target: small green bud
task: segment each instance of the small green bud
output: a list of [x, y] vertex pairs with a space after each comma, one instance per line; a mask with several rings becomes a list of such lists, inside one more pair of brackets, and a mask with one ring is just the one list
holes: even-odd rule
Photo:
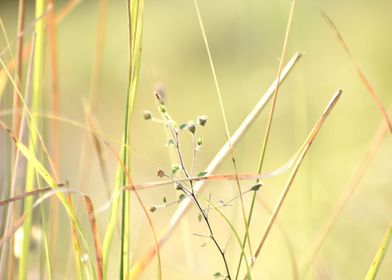
[[146, 110], [143, 112], [143, 116], [145, 120], [150, 120], [152, 117], [152, 113], [150, 111]]
[[157, 91], [154, 91], [154, 94], [157, 100], [160, 105], [164, 105], [165, 103], [165, 101], [163, 97], [164, 93], [162, 91], [161, 93]]
[[203, 140], [202, 136], [199, 136], [197, 139], [197, 145], [200, 146], [203, 144]]
[[174, 140], [170, 139], [166, 145], [166, 146], [171, 147], [175, 147], [176, 146], [176, 142], [175, 144]]
[[189, 131], [193, 134], [194, 134], [196, 130], [196, 126], [194, 122], [193, 121], [189, 121], [187, 124], [187, 127]]
[[206, 117], [208, 116], [203, 115], [201, 117], [200, 115], [197, 119], [198, 124], [201, 126], [205, 126], [206, 123], [208, 118]]
[[256, 184], [253, 186], [251, 188], [252, 191], [257, 191], [261, 188], [263, 184], [259, 183], [257, 184]]
[[153, 213], [154, 212], [157, 210], [156, 206], [150, 206], [149, 209], [149, 211]]
[[178, 199], [179, 202], [186, 198], [185, 194], [181, 194]]
[[205, 171], [203, 171], [198, 173], [197, 172], [197, 177], [203, 177], [207, 175], [209, 173]]
[[166, 111], [166, 106], [161, 104], [160, 103], [159, 108], [160, 112], [162, 113], [166, 113], [167, 109]]
[[176, 174], [180, 167], [178, 166], [180, 165], [175, 164], [172, 166], [172, 170], [171, 171], [173, 176]]

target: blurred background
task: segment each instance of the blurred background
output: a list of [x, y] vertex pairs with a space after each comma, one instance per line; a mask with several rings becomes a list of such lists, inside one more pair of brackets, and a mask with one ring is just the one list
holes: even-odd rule
[[[263, 171], [271, 171], [283, 165], [300, 147], [337, 88], [343, 89], [343, 96], [331, 114], [306, 157], [254, 268], [254, 279], [295, 279], [296, 273], [304, 279], [363, 279], [392, 218], [392, 139], [388, 133], [373, 156], [356, 189], [332, 228], [305, 278], [304, 265], [337, 202], [347, 190], [370, 149], [378, 128], [385, 125], [380, 112], [359, 79], [353, 64], [320, 14], [321, 9], [330, 16], [340, 31], [357, 61], [387, 109], [392, 105], [392, 78], [391, 1], [317, 1], [305, 0], [297, 2], [285, 61], [297, 52], [304, 54], [280, 89]], [[153, 94], [155, 88], [165, 89], [169, 112], [179, 123], [194, 120], [200, 115], [208, 116], [207, 126], [197, 131], [205, 141], [196, 161], [196, 169], [202, 172], [226, 140], [223, 119], [193, 1], [175, 0], [145, 0], [141, 76], [132, 123], [133, 179], [138, 183], [158, 180], [157, 169], [170, 171], [172, 162], [164, 128], [161, 124], [143, 121], [142, 111], [149, 110], [158, 115]], [[200, 9], [222, 93], [230, 132], [234, 132], [276, 77], [291, 1], [285, 0], [267, 1], [199, 0]], [[85, 0], [79, 3], [57, 26], [60, 98], [60, 116], [86, 126], [86, 112], [94, 69], [98, 22], [98, 1]], [[100, 79], [96, 85], [96, 108], [92, 111], [101, 130], [114, 139], [121, 141], [128, 71], [128, 42], [126, 1], [108, 1]], [[109, 180], [106, 184], [90, 135], [82, 128], [60, 121], [60, 178], [70, 182], [70, 187], [79, 189], [90, 195], [96, 209], [108, 201], [108, 188], [111, 193], [117, 162], [109, 150], [103, 150]], [[198, 222], [196, 209], [191, 209], [161, 251], [164, 279], [213, 279], [214, 272], [223, 271], [222, 261], [212, 242], [193, 234], [208, 234], [204, 224]], [[239, 173], [256, 173], [269, 110], [268, 106], [234, 149]], [[273, 208], [288, 177], [288, 172], [264, 181], [264, 186], [259, 193], [250, 230], [251, 243], [256, 247], [270, 215], [263, 205]], [[136, 262], [153, 244], [151, 230], [137, 201], [133, 198], [131, 258]], [[54, 258], [54, 277], [59, 280], [72, 274], [71, 243], [65, 213], [61, 210], [58, 250]], [[225, 223], [218, 215], [212, 213], [211, 222], [220, 243], [226, 248], [230, 269], [235, 270], [240, 252], [234, 237]], [[210, 182], [204, 191], [206, 197], [210, 194], [214, 203], [229, 200], [239, 194], [234, 182]], [[9, 39], [15, 39], [17, 20], [17, 1], [0, 0], [0, 15]], [[146, 206], [162, 203], [162, 197], [173, 202], [178, 196], [172, 185], [139, 192]], [[163, 233], [176, 209], [175, 205], [159, 209], [151, 215], [158, 233]], [[223, 211], [237, 227], [241, 235], [244, 231], [240, 205], [238, 199]], [[377, 279], [392, 279], [392, 253], [388, 250]], [[119, 264], [119, 238], [115, 238], [109, 267], [116, 279]], [[28, 1], [25, 40], [31, 40], [34, 9], [33, 1]], [[0, 102], [2, 111], [11, 108], [13, 87], [9, 82]], [[141, 279], [156, 279], [156, 263], [155, 259], [142, 275]], [[191, 138], [183, 137], [183, 152], [188, 165], [191, 155]], [[102, 240], [108, 217], [107, 211], [97, 215]], [[218, 173], [235, 173], [230, 159], [221, 166]], [[8, 136], [1, 132], [1, 157], [7, 153]], [[88, 232], [88, 219], [79, 200], [81, 218]], [[31, 272], [38, 270], [37, 259], [30, 258]], [[1, 164], [2, 189], [6, 183], [5, 166]], [[68, 1], [56, 1], [55, 10], [60, 11]], [[247, 211], [252, 197], [248, 193], [244, 198]], [[240, 183], [245, 191], [254, 183], [245, 181]], [[1, 51], [7, 44], [3, 34], [0, 38]], [[9, 62], [10, 55], [6, 52], [1, 58]], [[10, 117], [3, 113], [1, 120], [10, 121]], [[119, 144], [112, 144], [119, 152]]]

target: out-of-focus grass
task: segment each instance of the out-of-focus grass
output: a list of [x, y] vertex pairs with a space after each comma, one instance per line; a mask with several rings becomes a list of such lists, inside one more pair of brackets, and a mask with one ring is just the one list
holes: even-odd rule
[[[338, 87], [343, 88], [345, 94], [323, 129], [304, 163], [278, 218], [287, 231], [299, 264], [304, 261], [330, 211], [352, 176], [381, 120], [381, 116], [358, 79], [348, 58], [319, 14], [319, 8], [325, 10], [334, 20], [368, 78], [373, 84], [386, 108], [392, 103], [390, 71], [392, 41], [389, 36], [391, 1], [339, 1], [298, 1], [288, 48], [288, 55], [298, 51], [305, 52], [304, 59], [281, 88], [264, 170], [270, 170], [284, 163], [299, 146], [333, 91]], [[153, 106], [152, 90], [158, 82], [167, 88], [168, 105], [175, 118], [186, 121], [196, 115], [204, 114], [209, 117], [209, 124], [203, 131], [204, 145], [197, 162], [197, 169], [203, 169], [226, 139], [212, 77], [192, 1], [159, 1], [145, 2], [143, 49], [140, 84], [135, 106], [135, 117], [132, 122], [134, 135], [133, 179], [137, 182], [154, 180], [157, 168], [169, 168], [170, 160], [165, 146], [165, 134], [160, 126], [147, 125], [137, 113]], [[218, 1], [200, 1], [205, 26], [222, 92], [230, 130], [236, 128], [275, 76], [290, 1]], [[391, 219], [392, 175], [390, 171], [392, 148], [391, 137], [387, 136], [356, 192], [333, 227], [308, 275], [308, 279], [360, 279], [364, 277]], [[97, 2], [84, 1], [58, 26], [58, 46], [61, 101], [59, 114], [84, 123], [83, 101], [88, 98], [98, 10]], [[121, 140], [123, 125], [123, 97], [127, 84], [128, 35], [125, 1], [112, 1], [108, 6], [107, 24], [100, 93], [97, 102], [97, 119], [106, 133]], [[171, 279], [208, 279], [221, 263], [211, 246], [200, 247], [204, 240], [186, 234], [203, 231], [197, 220], [197, 213], [193, 210], [162, 251], [163, 275]], [[254, 278], [290, 279], [288, 266], [289, 258], [285, 242], [277, 229], [273, 229], [254, 271]], [[79, 156], [84, 132], [72, 126], [60, 124], [62, 177], [78, 187]], [[258, 158], [253, 150], [261, 144], [268, 114], [264, 113], [235, 150], [239, 172], [256, 171]], [[134, 204], [132, 211], [134, 230], [131, 234], [132, 259], [137, 260], [153, 242], [145, 219], [139, 207]], [[107, 200], [97, 161], [93, 161], [84, 190], [93, 198], [96, 207]], [[0, 1], [0, 12], [10, 37], [15, 37], [17, 8], [16, 1]], [[272, 208], [286, 179], [285, 175], [266, 180], [260, 195]], [[236, 194], [236, 185], [231, 183], [212, 183], [208, 189], [216, 200], [228, 200]], [[256, 243], [270, 215], [257, 204], [250, 232], [251, 237]], [[176, 198], [173, 188], [164, 187], [142, 192], [142, 197], [146, 204], [160, 202], [163, 196]], [[165, 228], [174, 208], [158, 210], [153, 216], [156, 228]], [[379, 279], [388, 279], [392, 274], [392, 254], [387, 251], [378, 275]], [[241, 227], [242, 219], [237, 205], [223, 210]], [[116, 161], [106, 152], [109, 178], [114, 179]], [[1, 102], [1, 110], [9, 108], [12, 90], [9, 86]], [[109, 270], [117, 273], [119, 256], [115, 252], [111, 256]], [[97, 216], [102, 237], [105, 229], [108, 213]], [[151, 265], [142, 277], [147, 280], [156, 276], [156, 265]], [[56, 258], [67, 257], [69, 248], [60, 243]], [[54, 263], [54, 274], [65, 276], [67, 268]], [[228, 248], [228, 255], [237, 256], [240, 251], [231, 242]], [[223, 240], [229, 236], [229, 230], [223, 226], [217, 233]], [[29, 3], [26, 23], [32, 20], [33, 8]], [[211, 216], [212, 223], [221, 224], [219, 217]], [[220, 171], [232, 170], [228, 161]], [[115, 238], [113, 250], [119, 250], [119, 241]], [[60, 230], [66, 241], [69, 237], [67, 230]], [[245, 196], [245, 205], [249, 205], [250, 197]], [[0, 49], [6, 44], [1, 36]], [[237, 257], [233, 257], [231, 265], [236, 265]], [[58, 219], [65, 219], [63, 212]], [[5, 168], [0, 160], [0, 169]]]

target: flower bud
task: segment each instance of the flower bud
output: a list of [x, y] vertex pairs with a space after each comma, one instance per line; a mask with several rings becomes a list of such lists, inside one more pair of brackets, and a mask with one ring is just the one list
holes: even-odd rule
[[174, 189], [179, 190], [183, 190], [183, 184], [180, 182], [176, 182], [175, 184], [176, 188]]
[[187, 127], [190, 132], [194, 134], [196, 130], [196, 126], [194, 122], [193, 121], [189, 121], [187, 124]]
[[206, 117], [208, 116], [203, 115], [201, 117], [200, 115], [197, 119], [198, 124], [201, 126], [205, 126], [206, 123], [208, 118]]
[[164, 177], [165, 175], [164, 171], [162, 170], [158, 170], [157, 175], [160, 177]]
[[143, 118], [146, 120], [150, 120], [152, 117], [152, 113], [150, 111], [146, 110], [143, 112]]

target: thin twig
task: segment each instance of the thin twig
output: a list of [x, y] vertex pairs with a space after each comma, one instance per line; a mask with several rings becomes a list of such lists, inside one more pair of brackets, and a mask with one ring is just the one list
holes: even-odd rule
[[[175, 128], [172, 125], [173, 122], [169, 122], [169, 128], [172, 132], [174, 137], [173, 141], [174, 141], [181, 169], [184, 173], [186, 177], [189, 181], [191, 188], [190, 198], [194, 203], [206, 224], [209, 232], [209, 236], [215, 245], [221, 256], [226, 270], [227, 275], [227, 279], [232, 280], [230, 273], [227, 260], [224, 251], [218, 243], [211, 225], [207, 215], [200, 203], [194, 191], [193, 182], [190, 178], [191, 178], [189, 173], [186, 168], [180, 148], [180, 143], [178, 135], [179, 135]], [[187, 191], [182, 188], [181, 189], [187, 196]], [[195, 145], [193, 145], [193, 150], [195, 150]], [[193, 138], [194, 140], [194, 133], [192, 133]]]

